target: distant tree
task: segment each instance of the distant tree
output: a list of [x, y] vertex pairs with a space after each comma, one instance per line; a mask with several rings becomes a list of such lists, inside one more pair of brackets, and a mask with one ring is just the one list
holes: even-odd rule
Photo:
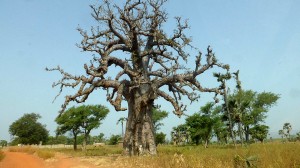
[[223, 106], [224, 118], [226, 118], [227, 126], [228, 126], [229, 134], [231, 138], [234, 145], [235, 147], [236, 143], [236, 139], [234, 133], [234, 125], [232, 113], [230, 110], [229, 103], [229, 98], [228, 100], [229, 94], [229, 88], [227, 85], [227, 81], [231, 79], [232, 76], [230, 72], [228, 71], [224, 74], [218, 73], [214, 73], [214, 75], [217, 79], [218, 82], [221, 82], [220, 89], [222, 91], [223, 103], [224, 101], [222, 108]]
[[38, 144], [41, 142], [46, 143], [47, 139], [49, 135], [47, 128], [46, 130], [46, 125], [44, 125], [37, 121], [37, 120], [41, 118], [42, 117], [38, 114], [34, 113], [27, 114], [27, 113], [20, 118], [11, 124], [9, 128], [9, 132], [14, 138], [14, 143], [31, 144]]
[[48, 145], [59, 144], [67, 144], [68, 142], [68, 137], [67, 137], [63, 135], [58, 135], [60, 136], [54, 136], [56, 137], [50, 136], [49, 137], [47, 143]]
[[111, 136], [108, 141], [109, 146], [110, 145], [114, 145], [118, 144], [121, 139], [122, 139], [121, 135], [111, 135]]
[[56, 130], [57, 135], [60, 135], [65, 134], [65, 133], [70, 131], [72, 133], [73, 139], [73, 149], [76, 150], [77, 150], [77, 138], [78, 136], [81, 132], [80, 128], [81, 124], [81, 116], [77, 114], [76, 109], [75, 107], [72, 107], [57, 117], [55, 120], [57, 122], [58, 126]]
[[296, 138], [299, 142], [300, 140], [300, 133], [299, 131], [296, 135]]
[[166, 134], [165, 134], [162, 132], [158, 133], [156, 133], [156, 135], [155, 139], [156, 145], [160, 144], [164, 144], [166, 141]]
[[228, 142], [228, 138], [230, 135], [229, 131], [224, 119], [224, 114], [222, 112], [222, 107], [220, 106], [216, 106], [212, 114], [213, 115], [212, 117], [214, 122], [213, 127], [213, 133], [214, 135], [217, 139], [218, 143], [223, 143], [227, 144]]
[[164, 118], [168, 117], [168, 112], [166, 111], [161, 110], [158, 108], [152, 108], [152, 112], [153, 116], [152, 116], [154, 128], [154, 132], [156, 133], [160, 128], [162, 125], [163, 127], [163, 123], [161, 122]]
[[93, 142], [100, 142], [98, 143], [102, 142], [102, 143], [106, 141], [104, 133], [100, 133], [99, 135], [91, 137], [93, 138]]
[[291, 139], [290, 132], [291, 134], [292, 127], [290, 123], [284, 123], [283, 128], [284, 134], [287, 140], [290, 141]]
[[269, 127], [265, 125], [255, 125], [254, 127], [250, 128], [250, 134], [254, 140], [255, 139], [256, 139], [263, 143], [264, 141], [267, 137], [269, 129]]
[[124, 128], [123, 130], [124, 122], [128, 121], [127, 120], [127, 118], [125, 117], [121, 117], [117, 122], [117, 124], [121, 123], [122, 133], [122, 138], [124, 138]]
[[[230, 136], [235, 144], [235, 136], [238, 135], [240, 139], [242, 144], [244, 139], [243, 135], [244, 133], [246, 142], [249, 142], [250, 128], [251, 128], [257, 125], [261, 125], [264, 121], [266, 117], [266, 114], [271, 107], [276, 104], [277, 100], [279, 99], [279, 95], [270, 92], [266, 92], [258, 93], [251, 90], [243, 90], [241, 85], [241, 81], [239, 79], [239, 71], [231, 74], [228, 72], [225, 74], [216, 73], [214, 74], [217, 79], [223, 84], [220, 86], [223, 90], [223, 94], [224, 103], [223, 107], [224, 113], [224, 118], [226, 118], [229, 131], [230, 131]], [[229, 94], [229, 89], [226, 84], [227, 80], [231, 79], [232, 75], [236, 81], [236, 88], [233, 94]], [[237, 126], [237, 130], [234, 129], [236, 124]]]
[[0, 140], [0, 146], [3, 147], [7, 146], [8, 144], [9, 143], [5, 140]]
[[[170, 103], [174, 108], [174, 113], [180, 117], [187, 107], [181, 103], [182, 97], [186, 97], [192, 101], [198, 100], [200, 92], [208, 92], [218, 94], [220, 93], [218, 86], [203, 87], [199, 81], [198, 77], [213, 68], [229, 70], [229, 65], [225, 65], [218, 62], [215, 55], [210, 47], [207, 48], [207, 53], [202, 61], [202, 53], [192, 46], [190, 38], [184, 33], [189, 27], [187, 22], [178, 17], [175, 18], [175, 26], [174, 31], [164, 30], [165, 26], [163, 24], [168, 20], [167, 14], [163, 6], [167, 0], [127, 0], [120, 6], [109, 0], [105, 0], [99, 5], [91, 5], [92, 11], [92, 16], [98, 25], [94, 27], [88, 32], [78, 27], [78, 29], [83, 38], [78, 47], [87, 52], [91, 52], [93, 56], [88, 64], [84, 65], [85, 74], [79, 76], [68, 73], [59, 67], [47, 70], [60, 72], [63, 78], [52, 86], [60, 86], [60, 93], [65, 87], [69, 87], [77, 89], [76, 93], [66, 96], [64, 104], [62, 106], [62, 112], [66, 109], [68, 104], [72, 101], [79, 103], [86, 101], [90, 94], [99, 88], [107, 90], [107, 100], [114, 106], [116, 111], [123, 111], [127, 110], [126, 108], [122, 107], [124, 99], [128, 104], [128, 119], [123, 145], [124, 153], [130, 155], [157, 154], [156, 149], [152, 117], [152, 107], [155, 101], [160, 97]], [[191, 47], [197, 53], [193, 60], [190, 56], [189, 50], [186, 47]], [[188, 63], [189, 59], [196, 63], [192, 68]]]
[[281, 137], [283, 143], [284, 134], [284, 131], [283, 130], [279, 130], [278, 133]]
[[56, 119], [56, 121], [59, 125], [57, 131], [59, 134], [63, 134], [67, 132], [67, 131], [71, 131], [73, 133], [74, 141], [74, 150], [78, 149], [77, 148], [77, 138], [78, 134], [82, 133], [84, 135], [83, 146], [83, 150], [86, 150], [86, 144], [91, 130], [99, 127], [101, 123], [100, 121], [104, 119], [108, 113], [109, 111], [107, 108], [101, 105], [84, 105], [77, 107], [73, 107], [69, 109], [65, 112], [59, 115]]
[[184, 144], [189, 143], [190, 135], [189, 130], [188, 132], [189, 127], [185, 124], [181, 124], [181, 125], [176, 126], [178, 127], [173, 127], [171, 134], [173, 144], [176, 145], [186, 145]]
[[214, 120], [212, 117], [212, 115], [214, 103], [207, 103], [207, 104], [200, 108], [200, 112], [196, 113], [193, 115], [186, 118], [186, 124], [189, 128], [191, 139], [197, 146], [202, 141], [204, 141], [204, 145], [206, 149], [207, 147], [209, 142], [212, 137], [213, 133], [213, 130]]

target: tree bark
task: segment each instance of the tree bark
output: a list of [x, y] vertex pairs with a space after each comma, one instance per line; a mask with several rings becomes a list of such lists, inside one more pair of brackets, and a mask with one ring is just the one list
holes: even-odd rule
[[74, 135], [74, 139], [73, 148], [75, 150], [77, 150], [77, 134], [72, 134]]
[[83, 146], [82, 150], [85, 152], [86, 151], [87, 139], [86, 133], [84, 136], [83, 142]]
[[241, 122], [239, 122], [238, 124], [239, 138], [240, 136], [241, 146], [245, 145], [244, 144], [243, 138], [242, 127]]
[[154, 131], [154, 127], [152, 119], [153, 95], [152, 89], [148, 85], [144, 85], [139, 88], [135, 89], [127, 99], [128, 105], [128, 120], [126, 124], [126, 128], [124, 140], [123, 145], [125, 155], [156, 155], [157, 152], [156, 149]]
[[249, 126], [245, 126], [244, 130], [245, 128], [245, 140], [248, 144], [249, 142]]

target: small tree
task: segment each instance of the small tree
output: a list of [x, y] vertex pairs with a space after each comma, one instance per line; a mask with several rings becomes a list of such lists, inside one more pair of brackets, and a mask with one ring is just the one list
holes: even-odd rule
[[300, 140], [300, 133], [299, 131], [296, 135], [296, 138], [299, 142]]
[[0, 146], [2, 147], [6, 147], [8, 144], [9, 143], [5, 140], [0, 140]]
[[284, 134], [284, 131], [283, 130], [279, 130], [278, 133], [281, 137], [283, 143]]
[[156, 133], [156, 135], [155, 139], [156, 145], [160, 144], [164, 144], [166, 141], [166, 134], [165, 134], [162, 132], [158, 133]]
[[79, 133], [83, 133], [84, 137], [83, 144], [83, 150], [86, 150], [86, 144], [91, 130], [99, 127], [101, 123], [100, 121], [104, 119], [106, 119], [105, 118], [109, 111], [107, 108], [101, 105], [84, 105], [77, 107], [73, 107], [68, 110], [64, 113], [60, 115], [56, 118], [56, 122], [59, 124], [58, 129], [58, 133], [63, 134], [67, 132], [68, 131], [72, 131], [74, 139], [74, 150], [78, 149], [77, 148], [77, 136]]
[[250, 134], [254, 140], [255, 139], [256, 139], [263, 143], [264, 141], [264, 139], [266, 139], [268, 134], [269, 128], [268, 126], [264, 125], [256, 125], [250, 129]]
[[123, 138], [119, 135], [111, 135], [111, 136], [108, 141], [109, 146], [110, 145], [114, 145], [118, 144], [118, 142]]
[[168, 117], [168, 112], [166, 111], [161, 110], [158, 108], [153, 108], [152, 110], [153, 116], [152, 116], [154, 128], [154, 132], [156, 133], [160, 128], [162, 125], [163, 127], [163, 123], [161, 122], [164, 118]]
[[284, 123], [283, 128], [284, 135], [289, 142], [291, 139], [290, 135], [292, 128], [291, 124], [289, 123]]
[[26, 144], [40, 144], [40, 142], [46, 143], [47, 139], [49, 135], [48, 130], [46, 130], [46, 126], [37, 121], [37, 120], [42, 117], [38, 114], [36, 113], [32, 113], [28, 114], [25, 114], [20, 118], [11, 124], [9, 128], [9, 132], [14, 138], [13, 143], [14, 141], [14, 145], [19, 143]]
[[212, 113], [214, 104], [212, 103], [207, 103], [207, 104], [199, 109], [201, 110], [200, 112], [186, 118], [186, 124], [189, 128], [189, 130], [191, 137], [192, 141], [198, 145], [203, 139], [205, 148], [207, 148], [209, 142], [212, 137], [214, 121], [211, 115]]
[[190, 134], [188, 130], [189, 128], [186, 124], [182, 124], [180, 125], [176, 126], [178, 127], [173, 127], [173, 129], [171, 133], [172, 140], [174, 145], [183, 145], [189, 142], [190, 136]]
[[99, 135], [95, 136], [93, 136], [93, 142], [102, 142], [102, 143], [106, 141], [104, 133], [100, 133]]

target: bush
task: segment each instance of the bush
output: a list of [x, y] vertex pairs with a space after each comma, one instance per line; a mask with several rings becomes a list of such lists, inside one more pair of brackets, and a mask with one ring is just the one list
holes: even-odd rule
[[108, 141], [109, 146], [110, 145], [114, 145], [119, 144], [117, 143], [121, 140], [121, 136], [119, 135], [112, 135]]

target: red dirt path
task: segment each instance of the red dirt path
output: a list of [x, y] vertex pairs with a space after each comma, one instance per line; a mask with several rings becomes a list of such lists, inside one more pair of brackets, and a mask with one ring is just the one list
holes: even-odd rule
[[60, 154], [56, 154], [55, 158], [50, 159], [45, 161], [37, 156], [24, 153], [4, 151], [5, 157], [0, 163], [0, 168], [95, 168], [96, 166], [90, 163], [82, 161], [81, 160], [77, 158], [73, 158]]

